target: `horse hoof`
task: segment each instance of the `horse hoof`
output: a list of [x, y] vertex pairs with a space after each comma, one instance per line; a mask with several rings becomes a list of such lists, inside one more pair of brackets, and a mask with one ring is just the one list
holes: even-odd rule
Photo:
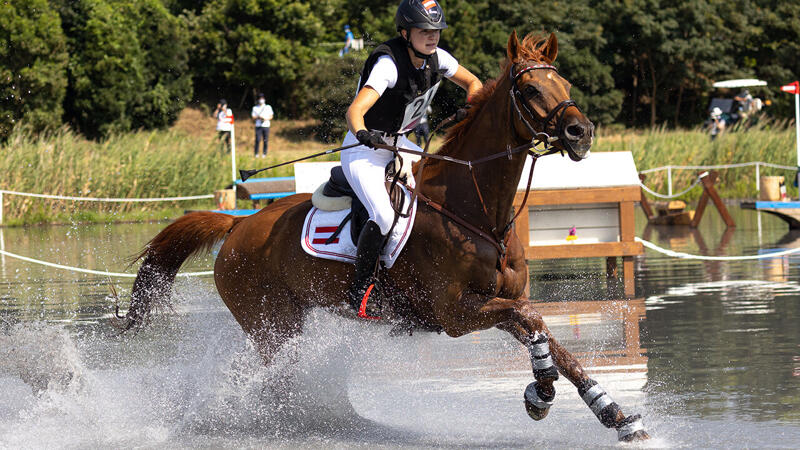
[[644, 428], [640, 414], [635, 414], [624, 419], [617, 427], [619, 441], [626, 442], [643, 441], [650, 438], [649, 434], [644, 429]]
[[639, 430], [625, 437], [618, 439], [622, 442], [633, 442], [649, 440], [650, 438], [649, 434], [643, 430]]
[[541, 392], [537, 382], [533, 382], [528, 385], [524, 394], [525, 407], [528, 414], [533, 420], [538, 421], [544, 419], [547, 415], [551, 406], [552, 406], [555, 394], [554, 386], [552, 394], [548, 396]]

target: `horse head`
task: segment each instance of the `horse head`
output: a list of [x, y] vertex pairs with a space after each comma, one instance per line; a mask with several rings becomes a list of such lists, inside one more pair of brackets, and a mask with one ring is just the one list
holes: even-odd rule
[[581, 111], [570, 97], [571, 84], [561, 76], [553, 65], [558, 52], [558, 43], [555, 34], [551, 33], [547, 39], [529, 35], [520, 42], [514, 30], [509, 38], [507, 49], [508, 63], [508, 74], [512, 82], [511, 94], [513, 125], [515, 132], [520, 136], [532, 135], [532, 139], [545, 140], [558, 150], [565, 151], [573, 161], [578, 161], [588, 156], [594, 138], [594, 125]]

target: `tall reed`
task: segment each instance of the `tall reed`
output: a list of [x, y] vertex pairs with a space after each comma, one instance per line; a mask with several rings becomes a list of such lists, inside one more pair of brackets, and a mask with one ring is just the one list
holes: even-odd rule
[[[34, 136], [23, 127], [16, 131], [0, 149], [0, 166], [4, 175], [0, 179], [0, 189], [25, 192], [69, 196], [137, 198], [187, 196], [209, 194], [232, 184], [230, 156], [215, 139], [191, 135], [179, 130], [144, 131], [110, 136], [101, 141], [88, 141], [65, 127], [45, 135]], [[20, 224], [61, 220], [105, 220], [137, 218], [158, 216], [137, 213], [214, 207], [213, 200], [142, 203], [108, 203], [50, 200], [12, 195], [4, 195], [4, 223]], [[249, 149], [237, 152], [237, 168], [261, 167], [281, 161], [286, 156], [273, 152], [267, 160], [254, 160]], [[270, 171], [269, 176], [293, 175], [292, 165]]]
[[[783, 121], [762, 121], [747, 129], [740, 127], [728, 131], [712, 141], [707, 131], [699, 128], [691, 130], [668, 130], [664, 128], [636, 132], [630, 131], [617, 135], [599, 137], [593, 151], [632, 151], [638, 171], [670, 165], [722, 165], [758, 161], [787, 166], [797, 166], [794, 124]], [[724, 198], [756, 198], [755, 167], [719, 169], [720, 177], [717, 189]], [[700, 171], [692, 169], [672, 169], [673, 192], [681, 191], [690, 185]], [[645, 184], [655, 191], [667, 194], [667, 170], [647, 174]], [[796, 195], [796, 190], [792, 185], [796, 171], [761, 167], [760, 175], [784, 175], [791, 195]], [[702, 192], [699, 188], [686, 195], [686, 199], [696, 199]]]

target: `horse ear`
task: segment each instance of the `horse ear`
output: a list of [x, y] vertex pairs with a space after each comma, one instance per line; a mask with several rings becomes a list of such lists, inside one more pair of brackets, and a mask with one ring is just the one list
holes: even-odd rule
[[509, 38], [507, 48], [507, 55], [510, 62], [515, 63], [519, 58], [519, 48], [520, 44], [515, 30], [513, 30]]
[[552, 64], [555, 60], [557, 56], [558, 50], [558, 43], [557, 38], [555, 34], [551, 32], [550, 36], [541, 51], [544, 57]]

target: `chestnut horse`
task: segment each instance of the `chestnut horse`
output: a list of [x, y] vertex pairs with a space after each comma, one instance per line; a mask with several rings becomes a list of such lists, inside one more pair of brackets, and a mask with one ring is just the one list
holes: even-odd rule
[[[522, 246], [508, 225], [514, 198], [526, 158], [526, 152], [511, 153], [470, 167], [430, 159], [416, 179], [420, 197], [430, 199], [431, 203], [421, 201], [409, 242], [392, 268], [380, 272], [384, 319], [404, 331], [415, 329], [443, 331], [453, 337], [493, 327], [508, 331], [529, 350], [536, 380], [525, 391], [524, 402], [529, 415], [537, 421], [545, 417], [556, 393], [553, 384], [560, 374], [568, 378], [603, 425], [617, 429], [620, 440], [648, 439], [639, 415], [626, 416], [600, 385], [589, 377], [574, 357], [555, 340], [527, 297], [528, 268]], [[140, 256], [144, 258], [134, 284], [125, 325], [126, 329], [144, 324], [155, 301], [167, 301], [177, 270], [188, 257], [225, 239], [214, 265], [215, 285], [231, 313], [256, 345], [266, 364], [287, 339], [301, 332], [305, 314], [314, 307], [325, 307], [354, 317], [345, 297], [354, 272], [351, 264], [309, 257], [300, 247], [300, 231], [311, 205], [310, 194], [298, 194], [276, 201], [250, 217], [242, 218], [211, 212], [189, 213], [171, 224], [151, 240]], [[547, 39], [529, 35], [519, 42], [515, 31], [508, 40], [506, 63], [500, 76], [476, 95], [465, 119], [451, 129], [439, 154], [470, 161], [544, 139], [577, 162], [588, 155], [595, 128], [569, 97], [570, 84], [551, 66], [557, 55], [557, 41], [553, 33]], [[460, 219], [453, 219], [430, 206], [434, 203]]]

